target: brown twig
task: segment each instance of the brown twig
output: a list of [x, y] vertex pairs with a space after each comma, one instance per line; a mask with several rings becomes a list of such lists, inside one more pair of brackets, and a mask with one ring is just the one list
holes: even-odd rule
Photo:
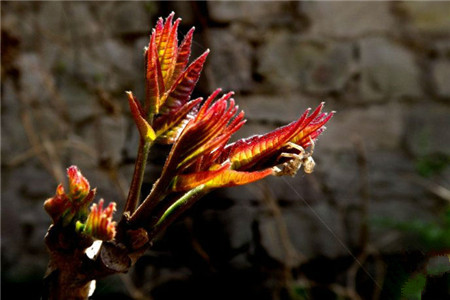
[[421, 186], [430, 192], [444, 200], [450, 203], [450, 191], [449, 189], [429, 180], [426, 179], [416, 175], [407, 175], [407, 179], [411, 181], [416, 184]]
[[356, 258], [354, 262], [347, 271], [347, 285], [349, 289], [353, 290], [355, 295], [357, 295], [356, 286], [357, 274], [361, 267], [374, 282], [373, 300], [378, 298], [381, 292], [380, 277], [385, 277], [381, 274], [383, 270], [378, 263], [377, 274], [375, 279], [363, 268], [363, 264], [367, 261], [368, 257], [372, 255], [375, 251], [369, 244], [368, 210], [370, 203], [369, 174], [366, 151], [362, 140], [359, 136], [355, 136], [353, 140], [357, 158], [356, 159], [359, 171], [360, 185], [359, 191], [361, 202], [360, 208], [361, 220], [359, 238], [360, 253]]
[[148, 155], [150, 150], [151, 144], [142, 140], [141, 140], [139, 145], [138, 152], [135, 164], [135, 167], [131, 183], [129, 190], [127, 200], [124, 209], [124, 214], [130, 215], [134, 213], [139, 202], [141, 193], [141, 189], [143, 181], [145, 169], [147, 162]]
[[286, 259], [289, 266], [293, 266], [297, 261], [299, 265], [306, 260], [306, 257], [295, 248], [292, 243], [289, 234], [286, 223], [284, 219], [280, 208], [278, 204], [276, 199], [273, 194], [266, 185], [260, 185], [263, 190], [263, 199], [266, 206], [274, 217], [281, 243], [286, 255]]
[[[13, 157], [7, 162], [6, 161], [6, 166], [13, 168], [18, 166], [22, 164], [33, 157], [38, 155], [45, 154], [46, 149], [42, 143], [33, 146], [21, 153], [19, 153]], [[59, 140], [57, 141], [53, 141], [53, 146], [57, 152], [61, 152], [65, 149], [70, 148], [79, 150], [94, 159], [97, 155], [96, 151], [92, 148], [86, 144], [81, 141], [71, 140]]]
[[[283, 284], [280, 288], [284, 288], [290, 293], [292, 293], [293, 277], [292, 272], [292, 268], [296, 266], [300, 265], [306, 261], [306, 257], [295, 248], [291, 241], [286, 222], [285, 221], [279, 205], [271, 190], [266, 185], [260, 184], [260, 186], [263, 192], [263, 199], [266, 206], [269, 210], [275, 221], [275, 224], [282, 247], [286, 256], [286, 262], [283, 266]], [[278, 297], [280, 295], [274, 295]]]

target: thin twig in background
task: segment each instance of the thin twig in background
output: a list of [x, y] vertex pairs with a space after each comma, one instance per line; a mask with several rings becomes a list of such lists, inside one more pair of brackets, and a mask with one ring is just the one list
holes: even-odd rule
[[407, 175], [407, 179], [418, 185], [422, 186], [424, 188], [428, 191], [444, 200], [448, 202], [450, 202], [450, 190], [447, 188], [443, 186], [431, 181], [419, 176], [410, 174], [412, 175]]
[[60, 159], [56, 159], [55, 154], [52, 149], [56, 148], [52, 145], [51, 146], [47, 137], [44, 142], [42, 139], [42, 133], [36, 126], [36, 122], [40, 122], [42, 120], [34, 120], [33, 116], [37, 114], [33, 111], [33, 107], [25, 97], [20, 93], [18, 93], [18, 97], [21, 104], [21, 121], [28, 139], [30, 143], [32, 149], [37, 149], [41, 148], [45, 150], [43, 151], [34, 152], [36, 157], [37, 157], [44, 167], [54, 178], [56, 182], [64, 182], [64, 175], [62, 171], [63, 169], [58, 170], [59, 160]]
[[[57, 151], [63, 152], [67, 149], [76, 149], [90, 157], [95, 160], [97, 155], [96, 151], [91, 147], [85, 143], [77, 139], [74, 138], [66, 140], [67, 139], [61, 140], [53, 141], [53, 145]], [[10, 159], [5, 165], [11, 168], [14, 168], [24, 163], [28, 160], [35, 156], [39, 155], [41, 153], [45, 153], [46, 150], [43, 144], [39, 144], [17, 154]]]
[[286, 222], [285, 221], [280, 207], [273, 193], [268, 187], [267, 185], [261, 184], [260, 185], [263, 191], [263, 197], [264, 203], [269, 210], [269, 211], [274, 218], [275, 222], [283, 249], [286, 255], [286, 261], [288, 266], [300, 265], [306, 261], [306, 257], [295, 248], [291, 241]]
[[[280, 207], [275, 196], [268, 186], [263, 184], [258, 184], [263, 192], [262, 198], [264, 203], [274, 220], [276, 229], [281, 243], [281, 246], [285, 255], [285, 261], [283, 264], [283, 279], [281, 288], [285, 288], [290, 294], [293, 293], [292, 287], [294, 283], [294, 279], [292, 273], [292, 268], [301, 265], [308, 260], [306, 256], [299, 252], [292, 243], [287, 226]], [[280, 297], [277, 293], [276, 297]]]
[[360, 183], [359, 193], [361, 202], [360, 209], [361, 221], [360, 225], [359, 240], [360, 253], [357, 257], [357, 260], [350, 267], [347, 272], [347, 286], [357, 294], [356, 288], [357, 286], [357, 275], [358, 271], [367, 260], [369, 256], [376, 254], [377, 259], [376, 268], [377, 273], [373, 279], [374, 285], [374, 290], [372, 299], [377, 300], [381, 292], [382, 284], [378, 281], [383, 281], [384, 267], [379, 261], [379, 253], [370, 246], [369, 239], [370, 231], [369, 233], [368, 213], [370, 202], [369, 174], [367, 156], [363, 141], [360, 136], [355, 136], [353, 139], [354, 148], [356, 153], [356, 159], [359, 173]]

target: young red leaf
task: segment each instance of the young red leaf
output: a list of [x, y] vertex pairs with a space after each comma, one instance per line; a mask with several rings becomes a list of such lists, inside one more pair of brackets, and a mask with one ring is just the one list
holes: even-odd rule
[[182, 106], [178, 108], [171, 110], [169, 113], [158, 116], [153, 124], [159, 142], [166, 144], [172, 144], [175, 140], [180, 134], [182, 130], [186, 125], [188, 121], [194, 117], [189, 115], [195, 114], [194, 108], [202, 101], [202, 97], [197, 99], [193, 100], [186, 103]]
[[244, 170], [249, 169], [263, 159], [271, 155], [284, 145], [295, 133], [302, 123], [302, 117], [299, 120], [290, 124], [263, 135], [258, 135], [245, 139], [239, 140], [232, 144], [228, 145], [224, 151], [225, 157], [222, 159], [229, 159], [232, 163], [233, 169], [240, 170]]
[[146, 57], [147, 62], [146, 83], [146, 92], [147, 100], [145, 104], [145, 110], [147, 114], [151, 114], [158, 113], [159, 107], [159, 101], [160, 95], [162, 95], [164, 91], [162, 86], [160, 87], [159, 69], [160, 71], [159, 60], [157, 55], [156, 38], [156, 33], [155, 29], [150, 40], [149, 46], [147, 50]]
[[178, 49], [178, 54], [175, 68], [172, 77], [172, 81], [167, 85], [172, 86], [174, 81], [179, 77], [188, 64], [189, 59], [191, 52], [191, 47], [193, 35], [195, 29], [193, 26], [188, 32], [184, 38]]
[[90, 185], [87, 179], [84, 177], [76, 166], [71, 166], [67, 169], [67, 173], [69, 180], [69, 197], [73, 200], [80, 200], [86, 197], [90, 190]]
[[[209, 105], [213, 98], [209, 97], [203, 105], [194, 119], [190, 121], [183, 132], [180, 137], [180, 141], [177, 146], [184, 154], [178, 155], [179, 161], [178, 168], [186, 167], [198, 156], [212, 151], [227, 142], [232, 133], [236, 130], [236, 125], [232, 121], [237, 109], [232, 99], [230, 100], [232, 93], [228, 93], [222, 97], [210, 106]], [[216, 91], [213, 96], [217, 95]], [[233, 123], [233, 127], [229, 126]]]
[[133, 96], [132, 92], [127, 92], [129, 103], [130, 109], [134, 120], [136, 124], [142, 139], [148, 142], [151, 142], [155, 140], [156, 136], [156, 135], [153, 129], [150, 125], [146, 120], [144, 116], [144, 113], [140, 105], [138, 100]]
[[329, 114], [321, 114], [323, 103], [316, 108], [314, 112], [308, 115], [310, 110], [306, 110], [298, 120], [266, 134], [254, 136], [247, 139], [243, 139], [227, 146], [222, 155], [222, 160], [229, 159], [232, 163], [232, 168], [238, 170], [255, 170], [255, 166], [263, 166], [267, 167], [267, 163], [272, 164], [273, 166], [277, 164], [279, 155], [286, 150], [286, 146], [288, 142], [298, 144], [303, 147], [307, 147], [310, 142], [309, 138], [316, 139], [323, 130], [324, 124], [332, 117], [333, 113]]
[[164, 82], [168, 84], [173, 74], [176, 65], [178, 48], [177, 30], [179, 25], [180, 19], [177, 19], [173, 25], [169, 34], [166, 44], [163, 51], [161, 48], [162, 55], [160, 55], [160, 60], [161, 70]]
[[112, 202], [103, 210], [104, 199], [100, 199], [98, 205], [94, 203], [91, 207], [91, 210], [85, 222], [78, 221], [76, 224], [76, 229], [77, 231], [96, 239], [106, 241], [113, 240], [115, 236], [116, 232], [116, 222], [112, 222], [112, 216], [116, 209], [116, 204]]
[[[164, 21], [162, 17], [159, 17], [156, 25], [152, 34], [155, 38], [155, 45], [159, 45], [160, 43], [164, 27]], [[173, 18], [174, 12], [172, 12], [171, 15], [168, 16], [167, 20], [170, 18]], [[172, 17], [171, 16], [172, 14]]]
[[[169, 115], [187, 103], [198, 80], [209, 50], [208, 50], [187, 67], [191, 51], [192, 39], [194, 28], [189, 31], [179, 46], [178, 43], [178, 27], [181, 19], [177, 19], [172, 25], [174, 14], [173, 11], [164, 22], [162, 18], [159, 19], [152, 33], [149, 45], [146, 52], [147, 69], [146, 74], [146, 101], [144, 107], [145, 115], [151, 125], [155, 117], [166, 116], [159, 120], [159, 124], [164, 120], [172, 119]], [[160, 128], [168, 128], [172, 126], [181, 127], [179, 123], [174, 124], [159, 125]], [[167, 142], [172, 139], [161, 138], [160, 141]], [[175, 132], [170, 132], [170, 136], [175, 136]]]
[[62, 184], [58, 185], [55, 196], [45, 201], [44, 208], [52, 218], [55, 224], [61, 220], [63, 227], [71, 224], [74, 219], [83, 219], [87, 214], [87, 209], [89, 205], [93, 200], [95, 196], [96, 190], [94, 189], [91, 190], [88, 180], [84, 177], [76, 166], [72, 166], [67, 169], [67, 173], [69, 180], [69, 191], [67, 194]]
[[264, 170], [258, 171], [247, 172], [243, 171], [237, 171], [228, 169], [221, 173], [205, 184], [205, 187], [209, 189], [214, 188], [228, 187], [248, 184], [259, 180], [263, 178], [273, 174], [272, 168], [269, 168]]
[[334, 114], [334, 112], [328, 113], [323, 113], [318, 116], [302, 129], [298, 134], [293, 137], [290, 141], [303, 147], [304, 149], [310, 145], [310, 140], [315, 140], [325, 129], [324, 125], [329, 121]]
[[167, 99], [163, 100], [164, 104], [163, 108], [161, 109], [162, 113], [166, 113], [173, 108], [178, 107], [182, 105], [188, 101], [196, 84], [198, 80], [207, 56], [208, 56], [210, 50], [206, 50], [204, 53], [193, 62], [189, 66], [178, 78], [174, 83], [171, 88], [167, 95]]
[[222, 166], [217, 166], [219, 167], [214, 166], [211, 170], [203, 171], [193, 173], [177, 175], [173, 180], [171, 184], [171, 190], [175, 192], [179, 192], [188, 191], [198, 186], [210, 181], [214, 178], [218, 176], [222, 173], [227, 171], [230, 167], [230, 163], [227, 163]]
[[163, 22], [159, 20], [156, 28], [157, 32], [155, 41], [157, 46], [158, 46], [158, 57], [162, 57], [164, 54], [168, 41], [169, 40], [172, 27], [172, 21], [175, 13], [171, 12], [168, 17], [167, 17], [165, 22]]

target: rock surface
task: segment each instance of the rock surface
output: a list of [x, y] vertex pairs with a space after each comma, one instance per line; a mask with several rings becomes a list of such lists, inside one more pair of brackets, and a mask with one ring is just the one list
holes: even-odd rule
[[[163, 286], [178, 298], [172, 284], [184, 287], [183, 292], [201, 282], [201, 288], [218, 289], [223, 277], [232, 278], [235, 284], [223, 293], [224, 300], [240, 294], [244, 285], [246, 298], [285, 299], [275, 295], [283, 268], [296, 269], [315, 259], [339, 260], [360, 247], [359, 237], [368, 212], [368, 242], [382, 254], [422, 248], [391, 227], [377, 226], [373, 219], [410, 221], [438, 219], [445, 202], [413, 178], [435, 182], [449, 190], [450, 163], [450, 47], [449, 2], [303, 2], [212, 1], [186, 3], [154, 2], [2, 2], [2, 146], [2, 279], [17, 289], [17, 282], [40, 282], [47, 262], [47, 256], [42, 239], [50, 223], [42, 208], [43, 201], [54, 194], [57, 182], [65, 180], [64, 168], [76, 163], [106, 201], [116, 201], [120, 210], [132, 174], [138, 136], [130, 116], [124, 92], [131, 89], [141, 100], [145, 94], [142, 49], [146, 46], [151, 28], [159, 16], [176, 9], [177, 16], [184, 19], [181, 35], [195, 24], [193, 51], [198, 54], [210, 47], [211, 53], [194, 96], [205, 96], [217, 87], [236, 91], [235, 100], [246, 113], [248, 123], [233, 139], [266, 132], [296, 119], [305, 109], [326, 101], [326, 110], [337, 110], [336, 114], [317, 143], [314, 158], [317, 164], [316, 171], [309, 176], [301, 172], [294, 178], [271, 178], [248, 186], [219, 190], [207, 197], [173, 227], [136, 268], [132, 276], [142, 290], [149, 289], [142, 278], [150, 278], [154, 299], [163, 299]], [[149, 190], [160, 171], [168, 148], [160, 147], [150, 154], [151, 167], [145, 178], [145, 189]], [[116, 276], [103, 286], [123, 294], [126, 287]], [[368, 171], [362, 171], [358, 141], [364, 146]], [[360, 191], [367, 183], [368, 195]], [[264, 282], [264, 290], [254, 283]]]

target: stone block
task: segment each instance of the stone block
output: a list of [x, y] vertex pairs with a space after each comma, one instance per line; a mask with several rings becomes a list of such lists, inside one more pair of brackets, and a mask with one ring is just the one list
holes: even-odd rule
[[[40, 6], [39, 10], [36, 16], [37, 18], [39, 29], [41, 30], [42, 34], [41, 38], [55, 42], [55, 37], [58, 38], [57, 42], [61, 42], [77, 43], [87, 41], [93, 41], [93, 36], [97, 36], [104, 33], [105, 28], [99, 21], [93, 12], [89, 3], [84, 2], [43, 2]], [[63, 18], [60, 16], [66, 16]]]
[[260, 187], [261, 191], [264, 193], [260, 199], [263, 200], [266, 196], [274, 197], [278, 202], [284, 206], [312, 204], [327, 200], [322, 191], [318, 171], [311, 174], [306, 174], [300, 169], [295, 177], [278, 177], [272, 176], [268, 177], [261, 182]]
[[224, 228], [226, 232], [229, 239], [229, 244], [230, 248], [235, 250], [244, 247], [248, 247], [253, 240], [252, 227], [252, 223], [255, 217], [256, 211], [255, 209], [249, 206], [245, 205], [234, 205], [227, 210], [221, 218], [223, 221]]
[[[32, 164], [27, 164], [20, 168], [14, 170], [13, 175], [9, 180], [17, 180], [20, 185], [18, 188], [21, 192], [24, 198], [30, 200], [44, 201], [48, 198], [54, 195], [58, 182], [56, 182], [56, 179], [44, 168], [39, 164], [39, 166], [35, 166]], [[61, 170], [63, 175], [65, 174], [64, 170]], [[66, 178], [61, 178], [64, 180]], [[41, 210], [39, 207], [39, 211]]]
[[39, 55], [36, 53], [31, 52], [27, 53], [23, 53], [18, 59], [18, 67], [21, 71], [20, 82], [20, 87], [22, 91], [25, 91], [23, 95], [25, 102], [29, 104], [34, 103], [34, 104], [46, 102], [52, 97], [50, 86], [54, 86], [53, 78], [41, 62]]
[[236, 97], [237, 104], [245, 113], [246, 118], [250, 121], [287, 124], [299, 118], [304, 113], [307, 108], [313, 108], [313, 109], [319, 105], [321, 101], [317, 99], [313, 99], [297, 94], [280, 94], [279, 95], [271, 96], [264, 94], [259, 95], [255, 94], [247, 96], [240, 96]]
[[323, 170], [323, 174], [321, 178], [322, 182], [331, 193], [333, 198], [340, 207], [345, 207], [349, 205], [357, 204], [361, 202], [357, 188], [361, 184], [357, 166], [356, 157], [350, 153], [344, 153], [340, 154], [326, 154], [328, 155], [317, 154], [316, 158], [317, 168]]
[[211, 85], [214, 87], [219, 87], [226, 91], [232, 90], [237, 92], [250, 90], [252, 86], [252, 68], [251, 64], [253, 53], [250, 44], [246, 41], [238, 38], [227, 30], [221, 29], [212, 29], [208, 31], [209, 35], [211, 53], [208, 58], [210, 70], [208, 74], [211, 80]]
[[23, 280], [35, 280], [42, 277], [42, 275], [48, 262], [48, 257], [43, 242], [46, 231], [51, 222], [50, 218], [45, 212], [42, 205], [45, 200], [55, 194], [56, 184], [50, 175], [40, 166], [29, 163], [23, 166], [13, 169], [2, 168], [2, 209], [1, 213], [2, 225], [1, 231], [2, 237], [2, 271], [8, 280], [20, 281]]
[[[261, 240], [261, 245], [268, 255], [279, 262], [290, 267], [295, 267], [300, 263], [302, 256], [308, 259], [322, 255], [331, 258], [346, 254], [346, 250], [342, 245], [345, 235], [343, 225], [340, 220], [339, 213], [335, 211], [328, 205], [324, 203], [316, 203], [315, 205], [290, 207], [282, 211], [282, 218], [278, 219], [267, 216], [259, 218], [259, 232]], [[283, 236], [283, 232], [286, 228], [287, 236]]]
[[[194, 226], [197, 237], [203, 248], [208, 253], [212, 260], [227, 260], [240, 253], [244, 253], [249, 250], [254, 239], [252, 230], [252, 224], [258, 210], [244, 203], [239, 203], [224, 209], [219, 208], [211, 209], [203, 209], [200, 216], [194, 218]], [[210, 201], [219, 201], [222, 199], [205, 199], [199, 205], [216, 205], [213, 203], [204, 203]]]
[[316, 60], [312, 60], [305, 68], [305, 80], [303, 89], [307, 92], [316, 93], [322, 93], [342, 91], [354, 70], [354, 64], [352, 60], [353, 56], [353, 47], [351, 43], [339, 43], [335, 44], [327, 45], [327, 47]]
[[[67, 129], [63, 115], [63, 105], [60, 100], [56, 85], [55, 79], [48, 69], [44, 66], [38, 55], [34, 53], [28, 53], [20, 56], [18, 64], [21, 72], [20, 79], [20, 95], [16, 95], [17, 99], [19, 103], [15, 104], [23, 109], [24, 115], [31, 124], [30, 128], [35, 136], [44, 136], [50, 140], [61, 139]], [[26, 134], [21, 137], [25, 140], [27, 139]]]
[[415, 60], [414, 55], [405, 48], [389, 40], [379, 37], [364, 38], [360, 41], [361, 63], [361, 80], [360, 93], [362, 98], [361, 101], [372, 101], [402, 97], [412, 97], [419, 98], [422, 94], [422, 90], [419, 70]]
[[102, 160], [107, 160], [113, 165], [117, 165], [121, 162], [122, 158], [122, 153], [125, 142], [126, 137], [126, 133], [125, 128], [126, 124], [124, 116], [105, 116], [101, 118], [99, 123], [100, 127], [99, 136], [99, 146], [100, 156]]
[[368, 167], [369, 192], [370, 194], [371, 202], [380, 202], [401, 199], [414, 199], [418, 201], [425, 197], [423, 189], [412, 181], [409, 176], [416, 174], [414, 162], [405, 155], [399, 152], [387, 151], [372, 151], [367, 153]]
[[86, 86], [81, 83], [76, 81], [70, 76], [61, 76], [59, 86], [58, 86], [61, 99], [63, 100], [69, 109], [70, 113], [69, 114], [70, 120], [76, 123], [80, 123], [84, 122], [90, 118], [95, 114], [95, 110], [97, 102], [94, 95], [89, 91], [88, 91]]
[[439, 60], [434, 64], [433, 68], [433, 72], [434, 82], [436, 88], [436, 92], [438, 96], [443, 97], [450, 99], [450, 61], [446, 60]]
[[370, 236], [371, 243], [387, 252], [400, 251], [407, 244], [403, 240], [405, 232], [396, 232], [392, 226], [380, 226], [382, 220], [399, 221], [411, 220], [415, 218], [427, 220], [431, 216], [433, 209], [433, 204], [427, 199], [425, 191], [413, 181], [407, 178], [415, 173], [413, 162], [406, 155], [392, 151], [367, 151], [366, 155], [367, 159], [368, 195], [367, 200], [360, 190], [364, 185], [363, 176], [358, 166], [356, 154], [346, 153], [330, 156], [321, 156], [322, 160], [326, 159], [328, 167], [323, 173], [323, 181], [334, 200], [343, 213], [348, 241], [355, 246], [359, 244], [360, 227], [363, 223], [364, 219], [362, 214], [364, 209], [364, 202], [368, 200], [368, 224], [371, 229]]
[[450, 110], [447, 106], [435, 104], [423, 104], [412, 107], [407, 116], [407, 125], [405, 128], [405, 140], [407, 148], [412, 154], [418, 157], [429, 155], [439, 154], [450, 155], [450, 131], [448, 130], [450, 127]]
[[[124, 2], [110, 3], [112, 4], [109, 11], [109, 14], [104, 18], [108, 20], [107, 24], [109, 25], [112, 35], [125, 35], [129, 34], [133, 35], [150, 33], [152, 28], [153, 24], [150, 24], [151, 18], [148, 10], [146, 9], [147, 3], [143, 2], [136, 2]], [[102, 2], [101, 6], [105, 5]]]
[[135, 124], [131, 119], [131, 115], [130, 117], [127, 116], [128, 120], [127, 121], [126, 135], [124, 147], [124, 157], [127, 159], [135, 160], [137, 157], [137, 153], [140, 140], [140, 135], [138, 130]]
[[18, 154], [22, 153], [29, 148], [29, 144], [24, 127], [23, 127], [20, 116], [20, 104], [13, 83], [11, 79], [6, 78], [2, 80], [2, 89], [1, 112], [1, 148], [2, 162], [6, 165], [12, 162], [16, 158]]
[[265, 2], [255, 1], [212, 1], [207, 3], [210, 16], [214, 21], [227, 23], [229, 22], [241, 21], [255, 23], [263, 23], [283, 17], [286, 13], [289, 3], [285, 3], [282, 1], [269, 1]]
[[260, 183], [256, 182], [258, 183], [254, 183], [242, 186], [231, 187], [225, 188], [220, 191], [221, 195], [222, 195], [228, 199], [232, 200], [233, 202], [238, 203], [242, 205], [249, 205], [260, 202], [263, 196], [263, 190]]
[[390, 31], [394, 23], [392, 15], [390, 13], [389, 3], [384, 1], [368, 2], [324, 1], [307, 1], [300, 4], [299, 8], [300, 12], [306, 14], [311, 23], [310, 34], [315, 35], [348, 38], [360, 37], [366, 35], [376, 33], [384, 33]]
[[369, 207], [369, 212], [371, 228], [370, 233], [370, 239], [372, 244], [383, 253], [396, 253], [410, 250], [425, 249], [426, 245], [420, 244], [414, 232], [408, 232], [404, 230], [398, 230], [395, 224], [401, 223], [426, 222], [436, 222], [436, 215], [429, 209], [422, 205], [425, 201], [421, 203], [413, 200], [403, 199], [394, 199], [390, 198], [382, 201], [371, 203]]
[[21, 253], [20, 245], [23, 241], [21, 226], [15, 226], [21, 223], [20, 213], [25, 209], [30, 202], [27, 202], [21, 194], [21, 190], [24, 186], [24, 183], [20, 181], [20, 176], [24, 169], [18, 169], [13, 170], [5, 168], [2, 168], [1, 172], [2, 180], [1, 194], [2, 198], [2, 208], [1, 212], [2, 224], [1, 232], [2, 236], [2, 251], [8, 261], [17, 258]]
[[49, 44], [43, 47], [45, 62], [51, 69], [55, 78], [57, 78], [57, 86], [65, 84], [65, 77], [71, 77], [68, 85], [77, 87], [84, 89], [84, 94], [89, 90], [89, 94], [95, 89], [104, 89], [106, 91], [124, 95], [124, 90], [130, 90], [138, 80], [145, 81], [140, 72], [136, 72], [142, 68], [143, 59], [141, 62], [135, 57], [142, 56], [142, 49], [147, 44], [143, 43], [140, 48], [135, 50], [133, 44], [127, 45], [116, 39], [110, 38], [96, 37], [92, 34], [91, 38], [96, 39], [95, 43], [88, 43], [82, 46], [78, 43], [70, 43], [70, 47], [66, 49], [61, 47], [56, 44]]
[[108, 91], [120, 93], [130, 88], [131, 84], [136, 81], [135, 78], [138, 77], [142, 80], [144, 80], [140, 72], [136, 72], [135, 66], [133, 65], [134, 59], [134, 54], [131, 50], [132, 48], [114, 39], [105, 39], [104, 41], [99, 41], [90, 48], [87, 48], [80, 61], [81, 65], [80, 67], [82, 72], [88, 76], [89, 76], [102, 87]]
[[272, 93], [278, 91], [289, 92], [300, 89], [310, 93], [323, 93], [342, 90], [350, 76], [354, 68], [352, 58], [353, 47], [351, 43], [343, 42], [332, 42], [307, 40], [302, 36], [280, 31], [275, 31], [266, 34], [266, 42], [259, 49], [257, 56], [258, 60], [257, 73], [270, 85], [266, 89]]
[[415, 1], [405, 1], [396, 3], [397, 8], [405, 17], [409, 29], [420, 33], [429, 34], [446, 34], [450, 33], [450, 3], [445, 1], [429, 1], [425, 2]]
[[357, 137], [361, 138], [364, 144], [369, 150], [382, 149], [397, 149], [400, 145], [403, 136], [404, 124], [403, 119], [405, 115], [404, 111], [399, 103], [389, 103], [384, 105], [372, 106], [365, 108], [356, 108], [339, 110], [327, 125], [327, 129], [324, 134], [320, 137], [317, 151], [319, 156], [325, 151], [345, 151], [354, 149], [354, 138]]

